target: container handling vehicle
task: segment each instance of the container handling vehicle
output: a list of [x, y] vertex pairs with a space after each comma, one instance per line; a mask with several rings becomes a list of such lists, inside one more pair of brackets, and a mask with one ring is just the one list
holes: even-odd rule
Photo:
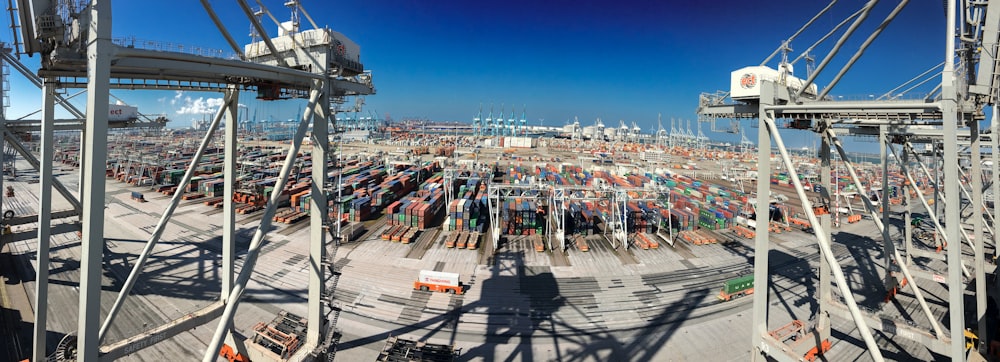
[[459, 280], [459, 274], [455, 273], [421, 270], [417, 279], [414, 283], [414, 290], [444, 292], [450, 294], [457, 294], [461, 295], [464, 291], [464, 287]]

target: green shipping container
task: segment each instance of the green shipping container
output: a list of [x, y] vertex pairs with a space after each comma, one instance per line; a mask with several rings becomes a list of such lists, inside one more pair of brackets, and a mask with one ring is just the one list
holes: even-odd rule
[[723, 286], [723, 291], [727, 294], [733, 294], [753, 287], [754, 281], [754, 275], [749, 275], [726, 281]]

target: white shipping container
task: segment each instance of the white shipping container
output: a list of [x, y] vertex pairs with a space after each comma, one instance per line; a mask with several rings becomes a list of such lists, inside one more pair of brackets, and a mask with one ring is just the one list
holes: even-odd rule
[[419, 273], [419, 282], [431, 284], [437, 284], [451, 286], [459, 286], [459, 274], [455, 273], [442, 272], [425, 270], [421, 270]]
[[529, 137], [506, 137], [506, 141], [507, 147], [516, 148], [534, 148], [537, 144], [537, 139]]

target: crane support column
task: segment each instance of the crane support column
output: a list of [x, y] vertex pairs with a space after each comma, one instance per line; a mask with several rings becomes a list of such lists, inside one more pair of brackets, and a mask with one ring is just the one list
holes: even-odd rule
[[[913, 235], [912, 214], [910, 210], [911, 200], [910, 191], [916, 188], [916, 185], [911, 184], [908, 179], [904, 181], [904, 187], [899, 188], [903, 195], [903, 200], [902, 204], [903, 208], [904, 224], [904, 241], [906, 256], [905, 264], [909, 266], [913, 265]], [[904, 150], [901, 154], [900, 160], [901, 173], [905, 174], [909, 174], [909, 153]]]
[[53, 166], [54, 148], [53, 140], [56, 85], [51, 82], [46, 82], [43, 89], [42, 104], [39, 180], [38, 241], [36, 261], [37, 266], [35, 282], [36, 289], [35, 312], [32, 361], [44, 361], [46, 357], [47, 313], [48, 299], [49, 261], [51, 224]]
[[[1000, 152], [1000, 125], [997, 124], [1000, 117], [996, 113], [1000, 111], [1000, 107], [992, 105], [991, 128], [990, 140], [991, 146], [991, 181], [993, 193], [993, 205], [994, 211], [1000, 199], [1000, 158], [997, 157]], [[997, 260], [997, 256], [1000, 255], [1000, 212], [994, 212], [993, 217], [994, 232], [993, 236], [994, 246], [994, 260]], [[999, 284], [1000, 279], [997, 279]]]
[[[770, 184], [769, 180], [771, 169], [770, 161], [771, 139], [770, 129], [766, 125], [769, 114], [763, 110], [765, 105], [762, 101], [759, 123], [760, 127], [758, 133], [758, 164], [757, 197], [756, 230], [754, 252], [754, 281], [753, 306], [752, 349], [757, 350], [753, 355], [753, 361], [767, 361], [766, 355], [769, 349], [762, 338], [768, 334], [767, 322], [768, 318], [769, 276], [769, 231], [767, 226], [769, 222], [769, 202]], [[762, 91], [767, 90], [762, 83]]]
[[234, 198], [236, 183], [236, 177], [238, 173], [238, 128], [238, 98], [239, 92], [235, 86], [230, 86], [225, 93], [226, 98], [231, 98], [233, 102], [227, 103], [226, 122], [224, 141], [224, 182], [222, 238], [221, 283], [221, 290], [220, 299], [225, 303], [234, 285], [236, 246], [236, 215], [235, 211], [236, 205]]
[[[327, 158], [329, 144], [328, 129], [330, 112], [328, 95], [330, 92], [328, 83], [317, 80], [314, 87], [323, 89], [315, 105], [315, 109], [312, 115], [313, 126], [312, 131], [312, 154], [313, 160], [321, 160], [312, 164], [312, 177], [310, 215], [309, 278], [306, 345], [313, 347], [318, 346], [323, 328], [323, 318], [322, 307], [325, 288], [323, 268], [324, 254], [326, 247], [326, 234], [324, 228], [325, 222], [328, 218], [328, 205], [326, 196]], [[340, 221], [338, 216], [335, 222]]]
[[[829, 187], [838, 187], [832, 179], [831, 172], [831, 140], [824, 132], [821, 136], [821, 146], [820, 151], [821, 163], [820, 176], [821, 182], [826, 193], [820, 193], [826, 200], [821, 200], [826, 207], [827, 211], [819, 217], [820, 221], [820, 227], [811, 224], [814, 233], [823, 233], [832, 243], [832, 217], [830, 211], [831, 204], [830, 195], [832, 194]], [[818, 313], [826, 324], [821, 326], [827, 335], [829, 334], [829, 319], [826, 317], [829, 309], [829, 304], [832, 300], [831, 275], [831, 266], [824, 254], [823, 256], [824, 251], [821, 247], [819, 251], [820, 256], [818, 274], [819, 285], [817, 289], [819, 302], [819, 308]], [[829, 122], [824, 121], [823, 128], [829, 127]], [[824, 338], [828, 336], [823, 335]]]
[[101, 320], [101, 282], [104, 239], [105, 175], [106, 167], [108, 126], [110, 69], [114, 46], [111, 40], [111, 2], [107, 0], [93, 0], [90, 4], [90, 15], [87, 54], [87, 107], [85, 127], [87, 131], [83, 149], [89, 160], [83, 167], [81, 182], [85, 182], [82, 195], [83, 213], [79, 298], [78, 339], [77, 357], [81, 361], [94, 361], [98, 360], [99, 332]]
[[947, 245], [947, 272], [951, 343], [950, 356], [956, 362], [965, 360], [964, 324], [964, 291], [960, 269], [962, 253], [959, 232], [961, 226], [959, 183], [959, 158], [957, 140], [958, 117], [957, 106], [958, 95], [955, 75], [956, 27], [956, 19], [957, 13], [956, 0], [946, 0], [946, 43], [945, 64], [942, 74], [941, 109], [943, 117], [943, 142], [944, 194], [952, 200], [945, 205], [946, 224], [945, 234], [952, 243]]
[[886, 125], [879, 125], [879, 152], [882, 173], [880, 194], [878, 195], [881, 215], [882, 224], [886, 226], [881, 231], [883, 240], [884, 270], [885, 285], [887, 289], [892, 287], [890, 283], [892, 276], [892, 262], [895, 249], [895, 245], [890, 237], [890, 231], [887, 225], [891, 225], [889, 218], [890, 204], [888, 203], [889, 187], [887, 149], [888, 137]]
[[[972, 216], [975, 247], [974, 264], [976, 300], [976, 313], [978, 325], [978, 335], [985, 339], [987, 335], [986, 316], [986, 296], [987, 298], [985, 267], [984, 216], [982, 168], [981, 142], [978, 121], [971, 120], [967, 122], [970, 128], [970, 143], [971, 158], [970, 183], [972, 190], [970, 207], [973, 211]], [[981, 342], [980, 346], [986, 344]]]

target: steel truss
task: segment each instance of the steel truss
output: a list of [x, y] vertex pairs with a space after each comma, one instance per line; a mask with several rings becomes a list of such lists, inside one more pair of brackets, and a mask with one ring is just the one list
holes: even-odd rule
[[[335, 118], [330, 109], [333, 98], [374, 93], [369, 73], [360, 71], [360, 64], [332, 54], [330, 44], [319, 42], [300, 45], [287, 57], [273, 57], [277, 50], [269, 43], [269, 51], [245, 56], [215, 17], [217, 26], [240, 56], [240, 61], [115, 45], [110, 37], [111, 11], [110, 1], [94, 0], [72, 18], [52, 17], [54, 2], [43, 0], [19, 0], [11, 15], [19, 18], [25, 53], [43, 56], [39, 77], [27, 77], [43, 90], [42, 121], [14, 122], [3, 130], [4, 139], [18, 150], [19, 146], [10, 130], [41, 130], [41, 159], [37, 160], [21, 146], [19, 150], [40, 172], [40, 198], [37, 299], [35, 311], [44, 311], [48, 296], [47, 278], [52, 187], [65, 195], [70, 194], [53, 179], [51, 163], [54, 151], [51, 134], [58, 129], [80, 129], [79, 120], [55, 121], [53, 109], [58, 103], [83, 122], [80, 202], [66, 196], [82, 214], [82, 245], [77, 352], [80, 361], [114, 360], [221, 317], [203, 360], [215, 361], [223, 339], [229, 339], [232, 346], [242, 348], [242, 343], [233, 343], [232, 320], [260, 252], [276, 209], [276, 191], [268, 202], [239, 275], [235, 275], [235, 183], [238, 176], [237, 127], [225, 128], [224, 200], [222, 250], [221, 299], [197, 311], [133, 337], [101, 345], [104, 338], [179, 203], [182, 187], [177, 190], [161, 217], [103, 323], [101, 318], [101, 280], [104, 243], [105, 173], [109, 127], [161, 127], [159, 120], [113, 124], [102, 118], [108, 113], [110, 88], [177, 90], [213, 90], [223, 92], [224, 100], [182, 180], [188, 182], [223, 118], [229, 125], [237, 125], [238, 92], [253, 89], [275, 95], [308, 95], [308, 101], [275, 188], [280, 191], [287, 181], [307, 129], [312, 125], [313, 158], [325, 161], [328, 145], [328, 124]], [[323, 319], [322, 307], [329, 297], [324, 288], [324, 263], [331, 264], [324, 252], [326, 245], [324, 224], [327, 217], [325, 196], [326, 162], [313, 165], [310, 233], [308, 323], [304, 344], [299, 353], [318, 355], [326, 352], [316, 350], [327, 345], [334, 326]], [[35, 313], [33, 360], [45, 360], [46, 312]], [[86, 112], [78, 111], [59, 94], [58, 88], [85, 88], [87, 93]], [[67, 26], [81, 18], [79, 37], [63, 39], [53, 27]], [[9, 48], [1, 54], [23, 74], [35, 74], [11, 59]], [[328, 338], [323, 338], [324, 327], [329, 327]], [[255, 16], [249, 19], [259, 27]], [[212, 9], [203, 2], [211, 16]]]
[[[811, 224], [820, 226], [815, 233], [822, 257], [819, 270], [818, 316], [838, 315], [853, 321], [873, 360], [882, 361], [881, 353], [870, 332], [874, 329], [889, 337], [911, 339], [957, 361], [966, 360], [963, 290], [968, 282], [976, 280], [974, 289], [980, 337], [985, 335], [985, 291], [984, 234], [993, 228], [984, 230], [982, 161], [983, 137], [977, 125], [983, 117], [983, 107], [1000, 98], [1000, 59], [995, 57], [1000, 39], [1000, 3], [948, 0], [946, 4], [947, 18], [947, 50], [938, 98], [907, 101], [834, 102], [823, 99], [833, 84], [813, 98], [792, 90], [782, 84], [763, 80], [760, 98], [727, 104], [725, 93], [705, 94], [700, 99], [699, 116], [708, 119], [758, 119], [758, 195], [769, 195], [770, 151], [773, 140]], [[890, 276], [898, 271], [909, 284], [930, 327], [911, 326], [909, 321], [860, 310], [830, 249], [832, 228], [829, 215], [816, 216], [785, 147], [777, 123], [779, 119], [789, 120], [788, 127], [817, 131], [822, 140], [821, 159], [821, 182], [825, 188], [830, 187], [830, 154], [834, 149], [840, 154], [863, 201], [865, 209], [881, 233], [885, 259], [886, 289], [890, 288]], [[894, 240], [889, 232], [888, 179], [882, 179], [881, 207], [871, 200], [838, 138], [842, 133], [878, 136], [883, 176], [888, 172], [887, 156], [893, 155], [906, 179], [903, 185], [903, 240]], [[768, 334], [768, 293], [754, 293], [754, 331], [751, 342], [756, 356], [788, 361], [803, 358]], [[938, 159], [934, 159], [934, 176], [930, 173], [913, 144], [926, 142], [941, 144], [943, 187], [934, 182], [936, 203], [932, 206], [915, 182], [910, 165], [914, 160], [925, 176], [937, 181]], [[915, 247], [911, 212], [912, 194], [918, 198], [941, 240], [936, 246], [946, 253], [940, 254]], [[919, 285], [928, 281], [946, 284], [949, 292], [946, 301], [950, 317], [946, 331], [931, 313]], [[755, 259], [755, 289], [768, 290], [768, 230], [759, 228], [756, 236]], [[914, 262], [916, 255], [945, 262], [945, 277]], [[960, 211], [965, 199], [971, 207], [972, 236], [963, 229]], [[964, 155], [969, 161], [970, 191], [961, 186], [964, 171], [959, 162]], [[830, 53], [835, 54], [856, 25], [870, 12], [870, 2], [860, 11], [862, 15]], [[988, 140], [994, 156], [998, 150], [996, 114]], [[835, 83], [881, 29], [877, 30], [834, 79]], [[997, 166], [994, 161], [991, 181], [994, 192], [999, 192]], [[962, 259], [962, 246], [967, 246], [974, 256], [971, 265]], [[835, 301], [831, 294], [831, 274], [841, 293], [840, 299]], [[980, 59], [978, 77], [962, 73], [975, 71], [977, 55]], [[829, 322], [818, 324], [817, 330], [829, 333]], [[887, 24], [907, 2], [903, 1], [886, 20]], [[758, 197], [758, 209], [767, 208], [767, 199]], [[805, 83], [812, 83], [827, 60]], [[943, 201], [945, 217], [942, 221], [938, 209]], [[767, 222], [766, 215], [758, 214], [758, 224]], [[994, 247], [1000, 240], [1000, 235], [992, 233]], [[956, 53], [963, 62], [960, 68], [955, 65]], [[958, 14], [962, 15], [963, 23], [956, 27]], [[973, 347], [973, 352], [982, 352], [981, 344]], [[994, 221], [993, 227], [1000, 215], [988, 214]]]
[[[964, 361], [964, 322], [952, 322], [947, 332], [940, 326], [931, 312], [919, 286], [919, 282], [940, 282], [942, 277], [927, 269], [914, 264], [912, 256], [932, 256], [947, 263], [949, 284], [959, 286], [973, 279], [984, 280], [984, 268], [977, 259], [971, 271], [965, 267], [960, 256], [962, 243], [948, 244], [947, 240], [958, 240], [960, 236], [972, 250], [982, 250], [982, 223], [974, 223], [976, 236], [962, 235], [962, 227], [945, 228], [944, 225], [960, 225], [958, 220], [942, 223], [916, 183], [905, 161], [901, 161], [903, 174], [907, 177], [907, 185], [901, 185], [907, 198], [905, 207], [911, 204], [907, 187], [920, 199], [936, 229], [943, 237], [946, 256], [914, 247], [910, 239], [913, 233], [909, 210], [903, 214], [906, 221], [904, 246], [898, 246], [888, 233], [889, 207], [880, 207], [871, 200], [838, 137], [845, 127], [865, 127], [878, 130], [882, 152], [883, 175], [887, 172], [887, 155], [891, 154], [898, 160], [916, 159], [922, 170], [928, 172], [907, 137], [949, 139], [947, 127], [904, 128], [903, 115], [910, 112], [924, 112], [919, 108], [900, 108], [898, 102], [890, 105], [879, 103], [864, 105], [802, 103], [789, 105], [767, 105], [761, 97], [760, 112], [758, 195], [769, 194], [770, 151], [772, 139], [788, 172], [810, 224], [822, 226], [815, 229], [821, 257], [818, 318], [822, 321], [832, 314], [853, 320], [873, 359], [883, 360], [871, 333], [872, 328], [888, 335], [917, 341], [937, 353], [955, 356], [955, 345], [960, 345]], [[887, 288], [891, 274], [890, 265], [895, 265], [910, 285], [930, 328], [919, 327], [897, 317], [860, 310], [847, 286], [842, 270], [831, 254], [830, 246], [832, 230], [828, 215], [817, 217], [797, 176], [796, 169], [784, 146], [777, 122], [779, 118], [815, 120], [807, 127], [819, 133], [823, 142], [821, 153], [821, 181], [828, 189], [832, 149], [840, 154], [867, 212], [882, 235], [884, 252], [888, 257], [886, 268]], [[769, 336], [767, 324], [767, 293], [754, 293], [755, 330], [753, 345], [758, 354], [781, 360], [801, 359], [782, 343]], [[755, 258], [755, 288], [767, 288], [768, 233], [767, 229], [757, 229]], [[887, 121], [879, 120], [876, 114], [869, 115], [872, 120], [868, 121], [865, 112], [882, 112], [892, 108], [899, 118]], [[953, 175], [959, 174], [957, 154], [955, 164], [944, 168], [955, 172], [945, 172], [945, 184], [959, 182]], [[982, 205], [981, 185], [973, 184], [972, 205]], [[962, 302], [960, 298], [949, 298], [950, 313], [961, 313]], [[831, 273], [841, 294], [840, 300], [834, 300], [829, 291]], [[817, 323], [817, 331], [829, 336], [829, 322]], [[978, 131], [974, 127], [967, 137], [973, 145], [978, 145]], [[889, 183], [883, 182], [881, 200], [888, 200]], [[930, 110], [929, 114], [910, 119], [931, 119], [942, 110]], [[964, 112], [961, 118], [976, 121], [982, 115]], [[758, 209], [768, 207], [766, 198], [758, 198]], [[766, 214], [758, 213], [758, 224], [767, 223]], [[896, 152], [894, 144], [903, 144], [904, 153]], [[850, 119], [843, 123], [838, 117], [850, 114]], [[708, 113], [715, 111], [714, 107], [705, 107], [702, 111]], [[985, 299], [985, 287], [976, 299]], [[949, 207], [958, 207], [959, 202], [944, 204]], [[971, 174], [980, 175], [979, 170], [976, 166]], [[957, 148], [957, 134], [951, 143]], [[906, 257], [900, 252], [899, 247], [905, 248]], [[950, 195], [961, 195], [956, 188]], [[764, 89], [778, 88], [774, 83]], [[957, 287], [948, 289], [960, 291], [965, 288]], [[918, 129], [919, 136], [909, 134]], [[719, 111], [730, 112], [724, 106]], [[972, 218], [981, 220], [982, 214]], [[972, 157], [980, 157], [973, 151]], [[975, 181], [982, 177], [970, 177]]]

